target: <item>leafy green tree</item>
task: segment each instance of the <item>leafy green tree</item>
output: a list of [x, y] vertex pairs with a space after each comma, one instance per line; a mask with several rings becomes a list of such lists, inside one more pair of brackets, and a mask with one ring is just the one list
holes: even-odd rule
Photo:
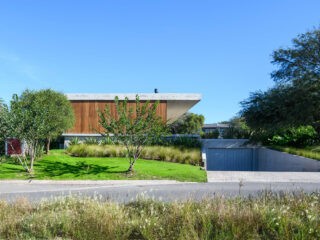
[[236, 139], [245, 139], [250, 137], [251, 135], [251, 130], [247, 125], [245, 119], [242, 117], [235, 117], [226, 123], [229, 125], [229, 128], [225, 129], [223, 133], [223, 138]]
[[51, 140], [56, 138], [68, 129], [74, 126], [74, 113], [71, 105], [69, 101], [65, 95], [61, 93], [54, 91], [50, 89], [46, 89], [35, 92], [38, 104], [39, 103], [41, 109], [42, 106], [44, 113], [42, 117], [46, 123], [43, 129], [44, 133], [43, 133], [46, 137], [46, 153], [50, 152], [49, 151], [50, 145]]
[[139, 157], [144, 147], [158, 139], [161, 135], [166, 133], [166, 125], [156, 113], [156, 110], [159, 103], [150, 103], [150, 101], [146, 101], [145, 103], [141, 103], [137, 94], [134, 107], [130, 107], [128, 104], [128, 98], [122, 101], [119, 101], [118, 97], [115, 98], [116, 114], [112, 116], [110, 109], [107, 105], [104, 111], [99, 113], [99, 122], [105, 131], [102, 134], [110, 137], [117, 144], [121, 144], [125, 146], [129, 160], [129, 165], [128, 172], [132, 174], [135, 163]]
[[0, 155], [3, 155], [4, 153], [4, 144], [9, 131], [8, 126], [8, 109], [6, 105], [4, 105], [2, 100], [0, 98], [0, 149]]
[[284, 48], [274, 51], [272, 63], [279, 67], [271, 75], [276, 84], [274, 87], [264, 92], [258, 91], [254, 93], [246, 100], [242, 102], [242, 116], [246, 119], [247, 125], [257, 133], [275, 133], [285, 129], [296, 128], [303, 125], [310, 125], [315, 126], [319, 125], [320, 119], [320, 29], [313, 29], [315, 30], [300, 35], [294, 39], [292, 47]]
[[318, 85], [320, 78], [320, 28], [316, 28], [313, 30], [297, 36], [299, 37], [292, 39], [293, 46], [288, 48], [281, 48], [273, 52], [273, 59], [272, 63], [280, 67], [271, 74], [271, 75], [274, 80], [279, 83], [284, 83], [293, 84], [297, 86], [301, 85], [310, 84], [314, 84]]
[[300, 147], [305, 147], [305, 146], [314, 144], [315, 141], [317, 141], [317, 133], [313, 127], [311, 126], [301, 126], [297, 128], [294, 128], [286, 129], [278, 133], [268, 140], [268, 144], [275, 145], [289, 146]]
[[[10, 110], [7, 105], [3, 104], [1, 100], [0, 107], [0, 141], [4, 143], [6, 140], [16, 136], [16, 135], [17, 130], [15, 125], [13, 124], [15, 123], [13, 114], [12, 116]], [[27, 160], [24, 155], [20, 157], [18, 154], [17, 158], [20, 162], [23, 167], [26, 171], [30, 172], [30, 170], [28, 166]], [[14, 146], [12, 145], [10, 141], [6, 142], [11, 149], [16, 150]]]
[[215, 139], [219, 138], [220, 134], [220, 133], [218, 129], [214, 129], [216, 130], [209, 132], [205, 132], [207, 133], [203, 132], [201, 134], [201, 138], [206, 139]]
[[202, 128], [205, 120], [203, 115], [200, 115], [188, 112], [188, 113], [183, 114], [181, 117], [169, 126], [171, 130], [171, 133], [176, 134], [201, 134]]
[[1, 99], [0, 100], [0, 140], [4, 140], [5, 137], [7, 132], [7, 128], [6, 124], [8, 109], [3, 103]]
[[70, 127], [73, 121], [73, 114], [71, 106], [64, 95], [50, 90], [45, 90], [35, 91], [25, 90], [20, 96], [14, 95], [11, 102], [11, 107], [9, 115], [10, 120], [9, 124], [11, 137], [17, 138], [26, 142], [27, 152], [30, 158], [30, 166], [26, 169], [29, 173], [33, 173], [33, 166], [36, 158], [42, 150], [43, 142], [62, 133], [62, 132]]

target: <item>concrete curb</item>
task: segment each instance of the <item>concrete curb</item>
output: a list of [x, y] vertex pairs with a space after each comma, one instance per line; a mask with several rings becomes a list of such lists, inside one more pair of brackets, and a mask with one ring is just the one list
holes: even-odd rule
[[265, 172], [243, 171], [207, 171], [208, 182], [214, 183], [213, 182], [219, 183], [218, 182], [249, 182], [278, 183], [276, 182], [289, 183], [301, 182], [306, 183], [320, 183], [320, 172]]
[[189, 182], [181, 182], [173, 180], [0, 180], [0, 184], [46, 184], [67, 185], [155, 185], [170, 184], [174, 184], [187, 183]]

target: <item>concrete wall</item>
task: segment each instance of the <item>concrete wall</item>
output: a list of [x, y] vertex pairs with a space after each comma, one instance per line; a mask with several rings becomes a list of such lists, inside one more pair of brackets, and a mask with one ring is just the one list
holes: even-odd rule
[[261, 147], [249, 145], [247, 139], [205, 139], [201, 141], [202, 143], [202, 159], [204, 163], [204, 167], [207, 168], [207, 162], [208, 150], [212, 148], [253, 148], [253, 171], [282, 171], [287, 172], [291, 171], [302, 172], [320, 172], [320, 161], [290, 154]]
[[201, 140], [203, 148], [203, 149], [208, 148], [232, 148], [247, 147], [247, 145], [248, 139], [203, 139]]
[[303, 157], [290, 154], [269, 149], [265, 148], [259, 148], [257, 156], [257, 171], [286, 171], [309, 172], [320, 172], [320, 161], [315, 160]]

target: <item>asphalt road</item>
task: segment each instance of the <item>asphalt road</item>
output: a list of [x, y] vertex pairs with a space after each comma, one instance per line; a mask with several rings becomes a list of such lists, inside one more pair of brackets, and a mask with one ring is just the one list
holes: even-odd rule
[[0, 199], [10, 201], [14, 201], [19, 198], [26, 198], [33, 202], [38, 202], [44, 199], [50, 199], [63, 196], [82, 196], [92, 197], [97, 196], [103, 200], [109, 200], [117, 202], [128, 202], [133, 201], [139, 198], [149, 198], [162, 201], [175, 201], [198, 200], [220, 196], [228, 197], [245, 196], [257, 196], [268, 192], [272, 192], [276, 194], [293, 193], [297, 193], [306, 192], [304, 193], [320, 192], [320, 183], [314, 183], [292, 182], [288, 183], [278, 182], [269, 183], [253, 182], [227, 182], [225, 183], [169, 183], [152, 185], [151, 183], [145, 184], [124, 185], [86, 184], [76, 185], [78, 184], [55, 184], [51, 183], [38, 185], [34, 184], [4, 183], [0, 183]]

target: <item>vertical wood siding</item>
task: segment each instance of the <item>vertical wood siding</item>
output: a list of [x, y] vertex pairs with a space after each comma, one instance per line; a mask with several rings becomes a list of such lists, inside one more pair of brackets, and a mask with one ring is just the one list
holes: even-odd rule
[[[102, 131], [101, 125], [100, 127], [99, 122], [98, 110], [104, 111], [106, 105], [108, 105], [110, 109], [112, 116], [116, 116], [116, 109], [114, 101], [71, 101], [71, 104], [74, 110], [75, 116], [75, 124], [73, 128], [67, 131], [67, 133], [87, 134], [90, 133], [98, 133]], [[161, 101], [157, 108], [157, 115], [161, 117], [165, 122], [167, 119], [167, 105], [166, 101]], [[135, 108], [135, 102], [128, 102], [128, 107], [131, 107]], [[143, 103], [143, 101], [140, 102]]]

